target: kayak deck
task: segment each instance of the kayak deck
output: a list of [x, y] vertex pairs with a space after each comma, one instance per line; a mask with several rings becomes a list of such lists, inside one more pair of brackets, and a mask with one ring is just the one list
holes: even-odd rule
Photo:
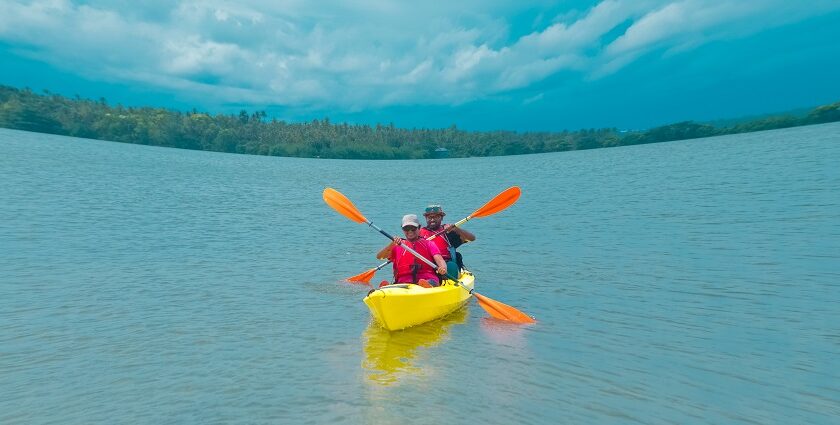
[[383, 328], [393, 331], [417, 325], [441, 318], [457, 310], [465, 304], [472, 296], [471, 292], [474, 287], [474, 276], [471, 272], [463, 270], [459, 278], [460, 285], [451, 280], [447, 280], [439, 287], [427, 288], [414, 284], [396, 284], [388, 285], [370, 291], [363, 301], [368, 307], [372, 316]]

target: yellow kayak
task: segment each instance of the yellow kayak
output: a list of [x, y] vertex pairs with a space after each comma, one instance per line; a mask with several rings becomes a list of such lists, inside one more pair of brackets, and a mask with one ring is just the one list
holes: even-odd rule
[[383, 328], [393, 331], [407, 328], [441, 318], [457, 310], [470, 300], [475, 278], [471, 272], [463, 270], [459, 278], [460, 285], [451, 280], [446, 280], [440, 287], [426, 288], [413, 284], [394, 284], [385, 286], [372, 290], [363, 300], [370, 310], [372, 316]]

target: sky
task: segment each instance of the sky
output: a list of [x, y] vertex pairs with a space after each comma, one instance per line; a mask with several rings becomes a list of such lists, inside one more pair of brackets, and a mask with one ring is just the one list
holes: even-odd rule
[[265, 110], [270, 117], [295, 122], [317, 119], [363, 124], [390, 123], [403, 128], [441, 128], [453, 125], [468, 130], [554, 131], [593, 128], [641, 129], [685, 120], [708, 121], [799, 109], [840, 101], [840, 0], [606, 0], [600, 1], [430, 0], [422, 2], [371, 0], [340, 1], [268, 0], [215, 1], [54, 0], [34, 1], [0, 0], [0, 84], [96, 99], [103, 97], [110, 103], [223, 113]]

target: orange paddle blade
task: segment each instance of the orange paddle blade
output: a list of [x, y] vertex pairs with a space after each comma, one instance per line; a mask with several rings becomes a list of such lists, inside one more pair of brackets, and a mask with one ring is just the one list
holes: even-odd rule
[[346, 279], [348, 282], [365, 284], [369, 284], [371, 280], [375, 274], [378, 269], [377, 268], [373, 268], [362, 273], [351, 277]]
[[323, 199], [327, 204], [341, 214], [353, 221], [359, 223], [365, 223], [368, 221], [348, 198], [336, 190], [331, 188], [326, 188], [323, 193]]
[[488, 314], [497, 319], [504, 320], [516, 323], [535, 323], [536, 320], [515, 308], [477, 293], [473, 292], [479, 304]]
[[519, 198], [521, 194], [521, 190], [518, 186], [514, 186], [507, 189], [499, 194], [480, 208], [470, 215], [470, 218], [476, 218], [485, 217], [494, 214], [503, 210], [515, 203]]

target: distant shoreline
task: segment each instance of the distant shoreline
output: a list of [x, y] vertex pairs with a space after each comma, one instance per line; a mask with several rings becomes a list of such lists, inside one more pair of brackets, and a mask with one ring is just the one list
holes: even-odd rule
[[0, 85], [0, 127], [37, 132], [137, 144], [232, 153], [311, 158], [356, 159], [416, 159], [496, 156], [569, 151], [655, 143], [758, 131], [840, 121], [840, 102], [819, 106], [802, 115], [772, 115], [727, 126], [717, 126], [690, 121], [671, 124], [642, 131], [623, 131], [613, 128], [555, 132], [464, 131], [454, 126], [444, 129], [403, 129], [388, 125], [351, 125], [344, 123], [334, 124], [327, 118], [306, 123], [290, 123], [267, 118], [264, 111], [249, 113], [243, 110], [237, 115], [212, 115], [195, 111], [183, 112], [151, 107], [127, 108], [120, 105], [111, 106], [105, 100], [73, 99], [50, 93], [38, 94], [30, 90]]

